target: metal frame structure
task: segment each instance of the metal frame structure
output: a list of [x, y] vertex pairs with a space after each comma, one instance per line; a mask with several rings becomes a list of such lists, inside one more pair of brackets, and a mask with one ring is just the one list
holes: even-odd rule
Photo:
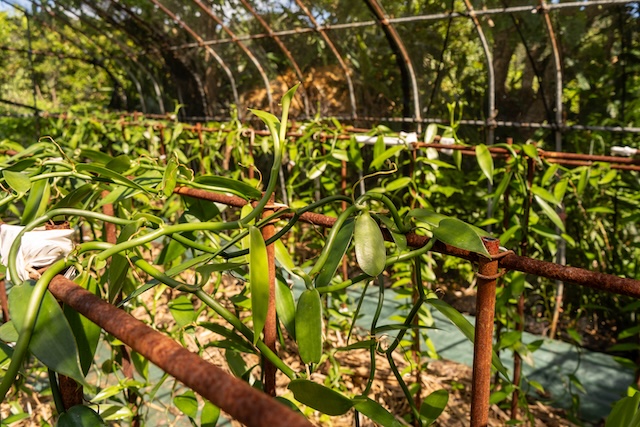
[[[299, 80], [305, 81], [305, 73], [291, 50], [285, 44], [284, 38], [316, 31], [333, 55], [344, 75], [351, 111], [350, 116], [336, 116], [343, 120], [357, 120], [362, 122], [395, 123], [401, 126], [412, 126], [420, 130], [424, 123], [447, 123], [440, 117], [422, 117], [419, 84], [412, 59], [396, 27], [407, 23], [423, 23], [455, 19], [469, 19], [476, 31], [486, 63], [487, 81], [487, 109], [485, 118], [462, 120], [459, 124], [485, 128], [487, 144], [493, 143], [495, 129], [509, 127], [552, 130], [555, 136], [556, 152], [561, 150], [563, 132], [584, 130], [623, 133], [639, 133], [640, 128], [636, 126], [608, 126], [568, 125], [564, 123], [562, 98], [563, 84], [563, 73], [557, 35], [549, 14], [555, 10], [634, 4], [632, 0], [590, 0], [586, 2], [569, 2], [551, 3], [541, 0], [536, 4], [491, 8], [476, 10], [470, 0], [464, 0], [465, 11], [453, 10], [446, 12], [397, 17], [388, 16], [379, 0], [363, 0], [363, 5], [371, 11], [372, 20], [330, 24], [316, 18], [309, 2], [302, 0], [294, 0], [295, 5], [311, 25], [307, 27], [301, 26], [287, 30], [274, 31], [266, 18], [259, 13], [249, 0], [238, 0], [245, 12], [254, 19], [265, 32], [241, 34], [233, 30], [206, 0], [191, 0], [205, 18], [213, 20], [223, 32], [214, 39], [208, 39], [199, 34], [178, 12], [169, 8], [166, 0], [148, 0], [153, 6], [195, 41], [166, 44], [169, 39], [164, 38], [163, 49], [176, 52], [192, 49], [202, 49], [213, 58], [230, 83], [231, 102], [237, 105], [242, 120], [243, 109], [235, 72], [221, 53], [215, 50], [213, 46], [236, 45], [253, 65], [264, 87], [269, 109], [273, 111], [274, 106], [270, 81], [264, 65], [246, 44], [249, 40], [270, 39], [277, 45]], [[480, 19], [497, 15], [535, 13], [542, 17], [551, 49], [556, 83], [553, 123], [538, 122], [526, 123], [498, 119], [499, 102], [495, 99], [495, 81], [491, 48]], [[330, 35], [335, 30], [378, 27], [388, 41], [399, 68], [402, 99], [398, 101], [403, 107], [400, 116], [391, 117], [362, 115], [358, 107], [356, 88], [353, 80], [354, 69]], [[127, 35], [127, 28], [109, 19], [108, 13], [111, 9], [123, 12], [131, 19], [140, 19], [128, 3], [111, 0], [102, 4], [82, 0], [74, 6], [80, 10], [90, 10], [111, 26], [105, 30], [97, 30], [98, 34], [108, 35], [110, 28], [116, 28], [119, 35]], [[143, 46], [143, 53], [126, 54], [126, 61], [133, 62], [150, 81], [159, 104], [160, 114], [164, 112], [160, 83], [139, 61], [140, 55], [156, 50], [154, 62], [157, 67], [163, 67], [155, 46]], [[74, 11], [65, 0], [32, 0], [33, 4], [45, 9], [49, 3], [62, 8], [68, 13], [82, 18], [82, 14]], [[301, 92], [304, 108], [304, 117], [310, 117], [310, 99], [304, 87]], [[186, 120], [223, 119], [227, 116], [181, 117]], [[139, 92], [143, 86], [131, 71], [126, 71]], [[195, 76], [203, 102], [207, 100], [200, 77]], [[150, 32], [160, 32], [153, 24], [144, 23]], [[127, 46], [112, 36], [110, 39], [126, 50]], [[20, 8], [13, 0], [2, 0], [7, 4]], [[121, 61], [117, 66], [127, 70], [127, 65]], [[132, 41], [136, 38], [136, 34], [128, 34]]]

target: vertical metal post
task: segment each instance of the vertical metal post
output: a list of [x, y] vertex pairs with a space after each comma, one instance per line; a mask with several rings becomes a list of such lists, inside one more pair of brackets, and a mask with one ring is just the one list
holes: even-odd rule
[[[347, 194], [346, 190], [347, 188], [347, 162], [343, 160], [341, 163], [341, 186], [342, 194], [346, 196]], [[343, 280], [347, 280], [348, 276], [348, 264], [346, 254], [342, 261], [342, 268]], [[342, 201], [341, 206], [343, 213], [347, 209], [347, 205], [346, 201]]]
[[[269, 284], [269, 298], [267, 312], [264, 329], [264, 344], [275, 353], [276, 350], [277, 330], [275, 284], [276, 277], [275, 264], [275, 248], [272, 243], [266, 247], [267, 251]], [[267, 359], [263, 357], [264, 392], [274, 397], [276, 394], [276, 367]], [[275, 234], [275, 228], [273, 224], [269, 223], [262, 228], [262, 238], [266, 241]], [[263, 219], [274, 213], [273, 206], [273, 195], [270, 202], [265, 208], [263, 212]]]
[[[535, 163], [533, 158], [527, 157], [527, 197], [524, 208], [524, 214], [522, 222], [522, 228], [523, 232], [520, 244], [520, 256], [527, 256], [529, 244], [528, 238], [529, 232], [529, 221], [533, 197], [531, 189], [535, 173]], [[522, 369], [522, 358], [518, 352], [514, 352], [514, 366], [513, 383], [515, 387], [512, 394], [511, 407], [511, 420], [517, 420], [519, 416], [518, 414], [519, 410], [518, 403], [519, 403], [521, 375]], [[520, 332], [524, 331], [524, 312], [525, 298], [523, 290], [518, 299], [517, 310], [516, 331]]]
[[[549, 14], [549, 7], [545, 0], [540, 0], [540, 7], [551, 45], [556, 80], [555, 95], [555, 151], [562, 152], [563, 106], [562, 100], [563, 86], [562, 61], [558, 44], [554, 29]], [[556, 288], [555, 305], [549, 335], [552, 340], [555, 336], [560, 312], [562, 308], [564, 289], [564, 284], [561, 280], [556, 280], [557, 290]], [[566, 244], [564, 239], [559, 239], [555, 262], [562, 265], [566, 264]], [[564, 218], [564, 206], [557, 210], [561, 218]], [[558, 234], [560, 230], [556, 227], [556, 231]]]
[[[490, 394], [494, 323], [495, 313], [496, 289], [498, 266], [498, 261], [482, 257], [479, 262], [478, 275], [478, 286], [476, 306], [476, 316], [473, 367], [471, 413], [471, 427], [484, 427], [488, 425], [489, 403]], [[491, 237], [484, 237], [483, 242], [490, 255], [497, 255], [499, 251], [499, 240]]]

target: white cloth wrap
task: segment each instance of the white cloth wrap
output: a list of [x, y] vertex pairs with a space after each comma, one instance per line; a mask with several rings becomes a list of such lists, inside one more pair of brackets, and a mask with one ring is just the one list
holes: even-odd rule
[[[34, 268], [47, 266], [67, 256], [73, 250], [73, 244], [72, 237], [74, 233], [74, 229], [61, 229], [45, 230], [43, 226], [32, 231], [25, 232], [22, 238], [21, 243], [16, 260], [16, 265], [20, 282], [24, 281], [29, 279], [29, 274]], [[0, 224], [0, 263], [8, 267], [10, 249], [18, 234], [25, 227], [5, 224]], [[16, 284], [12, 279], [7, 269], [7, 279]]]

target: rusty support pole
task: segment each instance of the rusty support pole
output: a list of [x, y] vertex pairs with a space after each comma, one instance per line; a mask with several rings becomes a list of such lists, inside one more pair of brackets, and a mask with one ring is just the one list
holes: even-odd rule
[[312, 427], [311, 423], [302, 416], [241, 380], [232, 376], [186, 349], [172, 339], [153, 329], [121, 310], [106, 302], [62, 276], [58, 275], [51, 281], [49, 289], [54, 296], [86, 317], [120, 340], [154, 364], [245, 425], [259, 427], [287, 426], [292, 427]]
[[[484, 427], [488, 425], [490, 389], [491, 385], [491, 374], [495, 309], [497, 276], [498, 270], [498, 261], [481, 257], [479, 261], [476, 309], [477, 314], [476, 319], [475, 330], [471, 406], [471, 427]], [[490, 255], [496, 255], [500, 252], [498, 239], [484, 237], [483, 242]]]
[[8, 301], [6, 289], [6, 284], [4, 279], [0, 281], [0, 306], [2, 310], [3, 319], [3, 323], [9, 322], [10, 318], [8, 308]]
[[[134, 379], [134, 368], [129, 349], [126, 347], [119, 347], [121, 359], [122, 372], [127, 379]], [[132, 411], [134, 415], [131, 424], [132, 427], [136, 427], [140, 425], [140, 418], [138, 413], [137, 394], [134, 388], [128, 388], [124, 393], [128, 402], [132, 405], [133, 409]], [[104, 240], [109, 243], [115, 245], [117, 242], [117, 229], [115, 224], [110, 222], [104, 222], [103, 228], [104, 232]], [[107, 203], [102, 206], [102, 210], [105, 215], [115, 216], [115, 210], [113, 204]], [[64, 383], [69, 380], [59, 374], [59, 379], [61, 391], [65, 390], [69, 391], [73, 388]], [[110, 193], [108, 190], [103, 190], [101, 195], [104, 200]], [[121, 292], [119, 295], [114, 295], [114, 298], [119, 302], [122, 298]], [[80, 389], [80, 398], [82, 403], [82, 389]]]
[[[341, 170], [341, 186], [342, 194], [346, 196], [347, 194], [346, 189], [347, 191], [347, 162], [343, 160]], [[346, 253], [342, 260], [342, 268], [343, 280], [348, 280], [348, 261]], [[343, 213], [347, 208], [347, 202], [342, 200], [341, 206]]]
[[[276, 306], [276, 291], [275, 248], [274, 243], [266, 246], [268, 262], [269, 292], [267, 312], [264, 328], [264, 343], [276, 354], [277, 331]], [[272, 396], [276, 396], [276, 376], [277, 368], [267, 359], [263, 357], [262, 364], [263, 370], [264, 392]], [[275, 228], [273, 223], [269, 223], [261, 229], [263, 239], [266, 241], [275, 235]], [[274, 208], [267, 205], [263, 212], [263, 218], [267, 218], [274, 213]], [[273, 204], [273, 195], [269, 203]]]
[[[529, 242], [529, 223], [530, 215], [533, 199], [533, 194], [531, 190], [535, 173], [535, 163], [533, 158], [527, 157], [527, 197], [524, 209], [524, 216], [522, 222], [522, 239], [520, 243], [520, 255], [525, 256], [528, 254]], [[515, 386], [512, 396], [511, 405], [511, 420], [517, 420], [519, 416], [519, 406], [520, 387], [522, 368], [522, 359], [519, 353], [514, 351], [513, 357], [514, 361], [513, 383]], [[518, 299], [517, 308], [516, 331], [521, 333], [524, 331], [525, 315], [525, 305], [524, 288]]]

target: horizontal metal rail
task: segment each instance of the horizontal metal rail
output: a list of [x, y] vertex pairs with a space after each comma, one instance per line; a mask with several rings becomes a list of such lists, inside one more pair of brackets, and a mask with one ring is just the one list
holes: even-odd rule
[[[632, 279], [544, 261], [509, 253], [498, 258], [500, 267], [554, 280], [566, 281], [578, 285], [616, 294], [640, 298], [640, 280]], [[245, 206], [248, 202], [240, 197], [223, 195], [205, 190], [185, 187], [177, 187], [174, 191], [179, 194], [238, 207]], [[478, 262], [483, 259], [482, 255], [442, 243], [438, 240], [431, 249], [435, 252], [450, 255], [471, 261]], [[306, 212], [299, 217], [300, 221], [324, 227], [332, 227], [337, 218], [315, 213]], [[408, 245], [414, 247], [422, 247], [428, 243], [431, 238], [411, 232], [406, 235]], [[296, 214], [292, 212], [288, 212], [283, 215], [284, 218], [292, 218]], [[387, 234], [385, 239], [392, 240], [391, 236]]]
[[[223, 38], [212, 40], [207, 40], [202, 43], [186, 43], [172, 46], [171, 49], [176, 50], [181, 50], [191, 48], [198, 48], [203, 46], [212, 45], [228, 44], [247, 40], [269, 38], [275, 36], [288, 36], [319, 31], [340, 30], [375, 26], [381, 23], [376, 20], [368, 20], [341, 24], [323, 25], [316, 28], [296, 28], [291, 30], [273, 31], [275, 32], [242, 35], [235, 38]], [[389, 24], [432, 21], [454, 18], [470, 18], [470, 12], [460, 11], [448, 11], [439, 13], [412, 16], [393, 18], [388, 18]], [[628, 4], [637, 3], [633, 0], [590, 0], [577, 2], [555, 3], [546, 5], [545, 9], [550, 10], [570, 8], [580, 8], [598, 6]], [[513, 13], [537, 13], [542, 10], [539, 6], [525, 5], [521, 6], [495, 8], [475, 11], [474, 14], [480, 16]]]
[[271, 397], [252, 387], [247, 383], [233, 376], [189, 351], [172, 339], [146, 325], [129, 314], [104, 301], [95, 295], [62, 276], [58, 275], [50, 282], [49, 289], [56, 298], [80, 313], [156, 365], [245, 425], [253, 427], [270, 427], [279, 426], [312, 427], [311, 423], [302, 416]]

